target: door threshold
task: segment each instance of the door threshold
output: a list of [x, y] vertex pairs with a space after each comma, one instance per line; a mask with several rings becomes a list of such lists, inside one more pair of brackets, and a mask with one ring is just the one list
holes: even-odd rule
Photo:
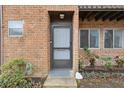
[[55, 68], [57, 69], [52, 69], [49, 73], [48, 77], [55, 78], [67, 78], [74, 77], [74, 74], [72, 69], [65, 68], [59, 69], [61, 68]]

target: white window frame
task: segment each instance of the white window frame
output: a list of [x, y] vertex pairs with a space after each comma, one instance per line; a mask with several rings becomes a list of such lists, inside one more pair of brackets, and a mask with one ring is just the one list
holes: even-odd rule
[[[103, 47], [105, 49], [124, 49], [123, 43], [124, 43], [123, 41], [124, 37], [122, 35], [123, 40], [122, 38], [122, 48], [115, 48], [114, 45], [114, 41], [115, 37], [114, 39], [115, 30], [124, 30], [124, 28], [104, 28], [103, 33], [103, 42], [104, 40]], [[107, 30], [112, 30], [113, 32], [113, 48], [105, 48], [105, 31]], [[123, 33], [124, 35], [124, 32]]]
[[[22, 37], [24, 32], [24, 20], [9, 20], [8, 23], [8, 37]], [[22, 30], [22, 34], [20, 35], [10, 35], [9, 26], [9, 22], [12, 21], [22, 21], [23, 25]]]
[[[100, 49], [100, 29], [98, 28], [80, 28], [79, 31], [79, 45], [80, 49], [84, 49], [85, 48], [81, 48], [80, 45], [80, 36], [81, 32], [80, 34], [81, 30], [88, 30], [88, 48], [91, 49]], [[90, 48], [90, 31], [93, 30], [97, 30], [99, 35], [98, 38], [99, 39], [98, 44], [98, 48]]]

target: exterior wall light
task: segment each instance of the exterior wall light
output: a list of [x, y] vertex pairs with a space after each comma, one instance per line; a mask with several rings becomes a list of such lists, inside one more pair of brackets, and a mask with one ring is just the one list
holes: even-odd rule
[[59, 15], [60, 19], [64, 19], [65, 15], [63, 14], [61, 14]]

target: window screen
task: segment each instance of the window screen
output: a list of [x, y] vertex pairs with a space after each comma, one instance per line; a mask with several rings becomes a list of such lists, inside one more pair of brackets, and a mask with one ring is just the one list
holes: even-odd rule
[[99, 46], [99, 33], [97, 29], [92, 29], [88, 30], [81, 30], [80, 33], [80, 48], [98, 48]]
[[113, 30], [106, 30], [105, 32], [105, 36], [104, 40], [105, 38], [104, 43], [104, 47], [107, 48], [113, 48]]
[[90, 48], [98, 48], [99, 46], [99, 32], [96, 30], [90, 30]]
[[80, 33], [80, 48], [88, 48], [89, 44], [88, 46], [88, 32], [89, 34], [88, 30], [81, 30]]
[[123, 48], [122, 41], [123, 43], [123, 31], [121, 30], [115, 30], [114, 33], [114, 48]]
[[10, 21], [8, 22], [9, 36], [22, 36], [23, 28], [23, 21]]

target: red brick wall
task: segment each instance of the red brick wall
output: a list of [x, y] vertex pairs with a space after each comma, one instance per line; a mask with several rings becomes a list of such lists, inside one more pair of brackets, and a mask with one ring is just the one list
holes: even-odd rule
[[[82, 49], [79, 48], [79, 29], [82, 28], [98, 28], [101, 30], [100, 37], [101, 35], [100, 44], [100, 49], [93, 49], [91, 50], [100, 55], [110, 55], [114, 56], [119, 55], [124, 55], [124, 50], [122, 49], [104, 49], [103, 46], [104, 43], [103, 38], [103, 31], [101, 31], [105, 28], [117, 28], [122, 27], [124, 26], [124, 22], [123, 20], [118, 22], [116, 21], [110, 21], [112, 22], [106, 21], [96, 21], [98, 22], [92, 21], [88, 22], [86, 21], [82, 22], [81, 20], [79, 23], [79, 13], [78, 6], [61, 6], [57, 5], [59, 6], [3, 6], [3, 45], [4, 48], [3, 53], [4, 63], [15, 58], [23, 58], [34, 64], [36, 67], [35, 75], [38, 76], [44, 75], [47, 74], [50, 69], [50, 24], [50, 20], [49, 16], [48, 11], [74, 11], [73, 20], [72, 19], [73, 25], [73, 70], [76, 71], [78, 70], [78, 57], [80, 54], [83, 55]], [[8, 36], [8, 20], [24, 20], [24, 33], [23, 37], [19, 38], [12, 38]]]
[[[78, 57], [78, 42], [77, 44], [78, 38], [77, 39], [78, 35], [78, 7], [76, 6], [3, 6], [3, 27], [4, 51], [3, 50], [4, 56], [4, 63], [7, 62], [12, 59], [17, 58], [23, 58], [34, 64], [36, 67], [35, 75], [38, 76], [48, 74], [48, 72], [50, 68], [50, 28], [50, 21], [48, 11], [74, 11], [73, 22], [74, 40], [73, 40], [75, 45], [76, 44], [73, 48], [73, 56], [74, 54], [73, 60], [74, 66], [73, 64], [73, 69], [75, 70], [77, 69]], [[8, 20], [24, 20], [24, 33], [23, 37], [19, 38], [12, 38], [8, 36]]]
[[[105, 55], [114, 56], [121, 55], [119, 56], [124, 56], [124, 49], [115, 49], [111, 48], [107, 49], [104, 48], [104, 38], [103, 40], [104, 33], [103, 33], [105, 28], [124, 28], [124, 20], [118, 21], [111, 21], [111, 22], [107, 20], [105, 21], [100, 21], [102, 20], [98, 21], [89, 21], [91, 22], [86, 21], [82, 22], [80, 19], [79, 26], [80, 30], [82, 28], [99, 28], [100, 30], [100, 48], [98, 49], [91, 49], [92, 51], [99, 55]], [[79, 48], [80, 52], [80, 55], [83, 55], [83, 51], [81, 50], [84, 50]]]
[[[49, 33], [49, 18], [48, 13], [46, 8], [42, 6], [3, 6], [3, 27], [4, 45], [4, 62], [8, 62], [8, 60], [11, 60], [15, 58], [23, 58], [27, 60], [35, 65], [37, 69], [36, 70], [37, 73], [35, 74], [40, 75], [42, 72], [43, 74], [48, 72], [48, 68], [49, 54], [48, 55], [49, 47], [48, 37]], [[24, 32], [23, 37], [19, 38], [12, 38], [8, 36], [8, 20], [24, 20]]]

